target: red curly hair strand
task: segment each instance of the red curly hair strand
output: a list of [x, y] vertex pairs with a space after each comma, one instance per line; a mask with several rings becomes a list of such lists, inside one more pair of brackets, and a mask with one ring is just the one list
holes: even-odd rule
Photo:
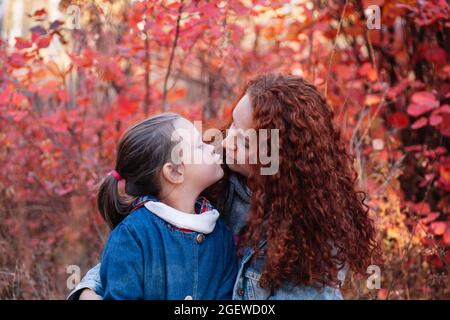
[[260, 282], [262, 287], [274, 289], [287, 282], [297, 285], [324, 286], [339, 286], [338, 271], [345, 265], [355, 272], [365, 273], [373, 258], [379, 254], [374, 225], [368, 214], [370, 209], [364, 202], [366, 195], [364, 191], [356, 191], [357, 174], [353, 166], [354, 157], [349, 155], [346, 145], [339, 131], [333, 124], [334, 113], [315, 86], [299, 77], [290, 75], [270, 74], [260, 76], [249, 82], [245, 92], [251, 100], [256, 125], [255, 129], [279, 129], [279, 171], [273, 175], [260, 175], [260, 165], [254, 165], [247, 183], [252, 191], [251, 206], [248, 222], [243, 233], [243, 243], [250, 244], [258, 250], [256, 244], [265, 238], [267, 242], [266, 252], [267, 261], [263, 269]]

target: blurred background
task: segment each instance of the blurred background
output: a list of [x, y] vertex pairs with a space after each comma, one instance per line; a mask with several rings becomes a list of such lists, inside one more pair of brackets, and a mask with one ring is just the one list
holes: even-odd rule
[[108, 230], [98, 214], [95, 204], [96, 186], [114, 164], [116, 144], [125, 127], [147, 116], [169, 110], [177, 112], [192, 120], [202, 120], [212, 126], [220, 126], [230, 118], [232, 108], [246, 81], [259, 74], [267, 72], [293, 73], [317, 85], [335, 111], [336, 124], [342, 131], [355, 158], [360, 188], [366, 191], [382, 244], [385, 263], [380, 268], [380, 287], [367, 286], [368, 275], [348, 275], [343, 291], [346, 299], [449, 299], [450, 196], [450, 33], [449, 6], [446, 0], [337, 0], [333, 1], [279, 0], [232, 0], [138, 1], [0, 0], [0, 199], [0, 299], [63, 299], [81, 276], [98, 261]]

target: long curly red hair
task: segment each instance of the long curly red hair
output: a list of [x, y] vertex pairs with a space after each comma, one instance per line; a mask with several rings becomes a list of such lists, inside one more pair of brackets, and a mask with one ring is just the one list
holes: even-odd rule
[[376, 242], [374, 224], [368, 214], [370, 209], [364, 202], [366, 195], [364, 191], [356, 191], [357, 174], [353, 166], [354, 157], [350, 155], [338, 129], [333, 124], [334, 112], [314, 86], [298, 76], [273, 74], [258, 77], [248, 83], [245, 92], [251, 100], [256, 125], [255, 129], [279, 129], [279, 171], [273, 175], [260, 175], [260, 165], [253, 165], [253, 172], [247, 182], [252, 191], [251, 206], [248, 222], [243, 232], [243, 243], [249, 244], [257, 248], [257, 244], [263, 239], [267, 240], [265, 251], [267, 258], [260, 281], [262, 287], [276, 289], [286, 281], [297, 285], [323, 286], [328, 285], [339, 286], [338, 271], [346, 265], [352, 270], [359, 273], [366, 273], [367, 266], [371, 264], [372, 259], [379, 256], [379, 248]]

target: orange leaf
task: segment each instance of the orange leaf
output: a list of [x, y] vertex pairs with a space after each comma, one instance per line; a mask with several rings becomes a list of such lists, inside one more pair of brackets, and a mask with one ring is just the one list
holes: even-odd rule
[[378, 299], [381, 300], [386, 300], [387, 298], [387, 296], [388, 290], [384, 288], [383, 288], [379, 290], [378, 293]]
[[173, 90], [169, 91], [168, 95], [167, 96], [169, 102], [174, 102], [181, 99], [185, 97], [187, 92], [185, 88], [180, 88]]
[[370, 106], [373, 105], [379, 104], [381, 100], [380, 96], [375, 94], [370, 94], [366, 96], [365, 100], [365, 104]]
[[371, 81], [376, 81], [378, 77], [377, 74], [377, 70], [374, 68], [373, 67], [371, 63], [367, 62], [362, 65], [358, 72], [361, 76], [365, 76], [366, 77]]

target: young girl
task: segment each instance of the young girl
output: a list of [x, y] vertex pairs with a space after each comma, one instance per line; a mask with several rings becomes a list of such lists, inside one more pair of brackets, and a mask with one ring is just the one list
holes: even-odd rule
[[[231, 299], [237, 271], [237, 260], [231, 234], [217, 212], [205, 198], [199, 198], [200, 192], [223, 177], [223, 171], [218, 162], [219, 156], [213, 152], [213, 147], [203, 143], [199, 133], [189, 121], [175, 114], [166, 113], [148, 119], [130, 128], [124, 135], [119, 143], [115, 168], [102, 183], [98, 196], [98, 207], [103, 217], [113, 230], [105, 246], [101, 261], [100, 275], [103, 299]], [[125, 195], [120, 195], [118, 183], [125, 179]], [[193, 163], [192, 159], [202, 159], [201, 163]]]
[[[223, 143], [229, 172], [208, 196], [217, 206], [238, 240], [240, 255], [239, 268], [233, 291], [233, 299], [239, 300], [292, 299], [343, 299], [340, 288], [348, 270], [365, 275], [369, 265], [379, 257], [379, 247], [375, 239], [375, 227], [364, 199], [365, 193], [357, 190], [355, 180], [357, 175], [353, 166], [353, 159], [348, 152], [346, 144], [333, 122], [333, 111], [315, 86], [297, 76], [276, 74], [260, 75], [249, 83], [233, 111], [233, 120]], [[280, 129], [279, 170], [275, 175], [260, 175], [262, 164], [235, 163], [238, 154], [242, 152], [248, 156], [255, 146], [241, 133], [251, 129], [258, 129]], [[68, 299], [89, 299], [100, 298], [97, 294], [102, 292], [97, 265], [90, 270], [70, 295]]]

